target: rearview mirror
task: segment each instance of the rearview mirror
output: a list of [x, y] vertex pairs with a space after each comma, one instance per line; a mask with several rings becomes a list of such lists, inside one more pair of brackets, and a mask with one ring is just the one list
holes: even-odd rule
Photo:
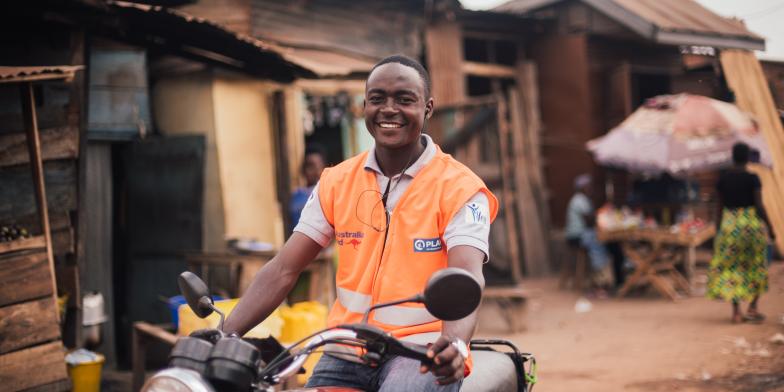
[[463, 269], [450, 267], [438, 271], [432, 275], [428, 281], [423, 295], [425, 307], [432, 315], [441, 320], [450, 321], [461, 319], [471, 314], [480, 305], [482, 292], [481, 286], [471, 273]]
[[213, 302], [209, 294], [208, 286], [196, 275], [188, 271], [184, 271], [178, 278], [178, 284], [181, 293], [186, 300], [189, 306], [198, 317], [204, 318], [210, 315], [214, 311]]

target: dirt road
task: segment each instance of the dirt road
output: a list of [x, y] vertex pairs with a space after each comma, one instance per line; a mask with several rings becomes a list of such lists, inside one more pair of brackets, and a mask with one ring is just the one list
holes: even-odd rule
[[558, 290], [554, 279], [527, 281], [529, 288], [541, 290], [541, 296], [530, 300], [527, 312], [527, 331], [507, 337], [524, 350], [535, 353], [539, 362], [539, 382], [534, 390], [539, 392], [614, 391], [784, 391], [784, 344], [769, 341], [775, 335], [784, 333], [784, 264], [778, 261], [770, 269], [771, 290], [761, 299], [760, 306], [767, 319], [760, 325], [730, 323], [730, 304], [698, 297], [671, 302], [653, 294], [622, 299], [590, 299], [592, 310], [585, 313], [575, 312], [575, 303], [579, 297], [576, 293]]

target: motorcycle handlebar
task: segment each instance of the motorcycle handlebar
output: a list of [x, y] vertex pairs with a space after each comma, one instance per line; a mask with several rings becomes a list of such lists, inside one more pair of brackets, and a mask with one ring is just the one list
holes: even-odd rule
[[292, 362], [285, 368], [274, 376], [274, 381], [279, 382], [297, 373], [308, 357], [313, 349], [334, 340], [340, 339], [355, 340], [357, 339], [357, 333], [347, 329], [330, 329], [322, 332], [310, 339], [306, 345], [302, 349], [300, 354], [296, 354], [293, 358]]
[[395, 355], [418, 360], [424, 363], [431, 363], [432, 359], [427, 356], [428, 347], [400, 340], [378, 328], [363, 324], [354, 324], [352, 325], [342, 325], [322, 331], [309, 340], [299, 352], [293, 356], [292, 362], [284, 369], [272, 376], [274, 382], [277, 383], [297, 373], [313, 350], [328, 343], [339, 343], [349, 341], [356, 342], [370, 352], [381, 343], [383, 347], [378, 354], [387, 355]]

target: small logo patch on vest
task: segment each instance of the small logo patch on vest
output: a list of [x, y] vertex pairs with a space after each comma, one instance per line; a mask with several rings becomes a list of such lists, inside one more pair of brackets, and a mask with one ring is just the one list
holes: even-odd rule
[[489, 210], [487, 206], [482, 204], [474, 203], [469, 203], [465, 205], [466, 209], [465, 215], [465, 222], [469, 224], [476, 224], [489, 225]]
[[348, 245], [352, 245], [353, 249], [357, 250], [362, 241], [364, 237], [364, 232], [356, 232], [344, 231], [342, 232], [336, 232], [336, 239], [337, 245], [341, 246]]
[[436, 252], [442, 250], [442, 245], [439, 237], [434, 238], [426, 239], [414, 239], [413, 246], [414, 252]]

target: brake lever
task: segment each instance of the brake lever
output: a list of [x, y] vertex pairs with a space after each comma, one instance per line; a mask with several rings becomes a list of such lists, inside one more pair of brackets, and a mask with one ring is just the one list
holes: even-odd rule
[[389, 354], [401, 356], [412, 359], [418, 360], [424, 364], [428, 365], [433, 363], [433, 359], [427, 356], [428, 348], [429, 347], [410, 342], [401, 341], [393, 338], [395, 340], [390, 340], [388, 346]]
[[[433, 360], [427, 356], [428, 347], [415, 343], [402, 341], [387, 333], [378, 327], [366, 324], [348, 324], [337, 327], [351, 330], [357, 333], [357, 337], [366, 341], [366, 349], [370, 352], [374, 353], [380, 356], [389, 355], [397, 355], [412, 359], [418, 360], [425, 364], [432, 364]], [[375, 356], [369, 357], [367, 359], [374, 360]]]

